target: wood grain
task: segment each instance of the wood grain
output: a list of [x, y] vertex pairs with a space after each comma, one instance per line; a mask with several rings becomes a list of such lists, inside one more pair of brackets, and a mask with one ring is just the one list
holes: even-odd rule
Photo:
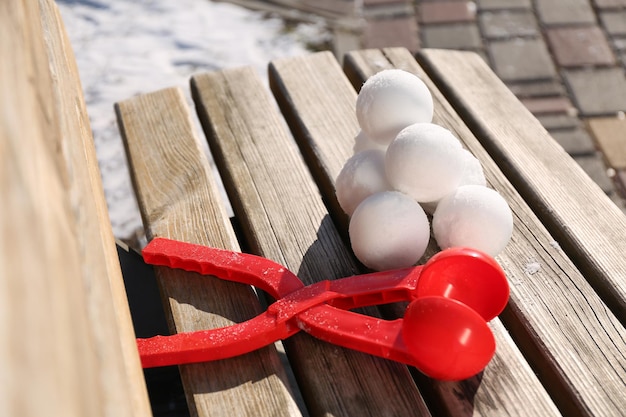
[[535, 119], [491, 71], [480, 57], [472, 54], [439, 50], [429, 50], [420, 54], [420, 58], [433, 78], [443, 87], [445, 93], [458, 109], [460, 114], [477, 133], [482, 143], [543, 222], [600, 295], [619, 318], [626, 324], [626, 256], [626, 216], [615, 205]]
[[139, 360], [127, 298], [108, 213], [92, 135], [74, 55], [56, 4], [47, 0], [40, 0], [44, 38], [52, 75], [55, 102], [61, 129], [61, 133], [56, 148], [62, 150], [69, 179], [68, 192], [77, 221], [77, 231], [80, 236], [80, 257], [92, 331], [97, 342], [95, 346], [97, 356], [101, 358], [100, 373], [104, 389], [103, 394], [111, 415], [150, 415], [151, 411], [143, 373]]
[[[199, 115], [238, 219], [242, 224], [249, 246], [254, 252], [279, 262], [295, 272], [306, 284], [354, 274], [357, 267], [329, 218], [317, 188], [267, 91], [252, 69], [242, 68], [194, 76], [192, 89]], [[285, 341], [285, 347], [309, 411], [312, 416], [341, 415], [430, 415], [405, 366], [324, 343], [301, 333]]]
[[127, 416], [146, 415], [150, 412], [127, 309], [116, 313], [115, 308], [124, 298], [121, 275], [104, 201], [88, 123], [72, 53], [54, 2], [9, 0], [0, 3], [0, 202], [0, 331], [3, 336], [0, 346], [0, 415]]
[[[443, 125], [452, 130], [481, 162], [489, 183], [506, 198], [514, 213], [515, 230], [511, 241], [504, 252], [497, 257], [507, 274], [511, 287], [511, 301], [501, 317], [507, 327], [562, 412], [567, 415], [608, 415], [617, 414], [626, 407], [620, 394], [626, 380], [624, 369], [619, 364], [624, 364], [625, 332], [618, 320], [600, 299], [508, 180], [478, 141], [475, 135], [466, 125], [473, 126], [472, 122], [462, 120], [435, 85], [405, 49], [390, 48], [380, 52], [370, 51], [351, 55], [352, 65], [361, 68], [352, 72], [365, 74], [379, 66], [387, 59], [392, 66], [415, 73], [425, 80], [435, 99], [435, 122]], [[541, 266], [538, 272], [532, 273], [528, 267], [530, 263]], [[496, 104], [504, 109], [510, 104], [503, 98]], [[465, 70], [461, 67], [448, 67], [445, 73]], [[484, 119], [485, 125], [491, 125], [491, 119]], [[486, 66], [480, 71], [491, 72]], [[507, 100], [518, 100], [511, 96]]]
[[[273, 61], [269, 67], [270, 85], [283, 114], [326, 202], [329, 210], [346, 242], [348, 241], [347, 235], [348, 217], [340, 207], [334, 194], [334, 183], [345, 162], [353, 153], [353, 140], [360, 130], [355, 117], [356, 92], [346, 78], [336, 76], [341, 70], [338, 63], [330, 52], [322, 52], [306, 57]], [[281, 79], [282, 73], [295, 74], [302, 72], [308, 77], [319, 78], [320, 82], [307, 83], [306, 88], [296, 88], [296, 80], [289, 86]], [[318, 138], [325, 138], [322, 142]]]
[[[239, 248], [223, 206], [207, 160], [194, 133], [188, 108], [181, 89], [167, 89], [126, 100], [115, 105], [126, 148], [136, 192], [148, 238], [164, 237], [233, 250]], [[181, 366], [181, 375], [192, 414], [201, 416], [212, 415], [301, 415], [289, 391], [286, 374], [281, 364], [275, 346], [271, 346], [236, 358], [213, 362]], [[220, 327], [249, 319], [261, 311], [260, 304], [250, 287], [168, 268], [156, 268], [157, 276], [170, 316], [171, 331], [181, 332]]]
[[[272, 62], [271, 70], [272, 80], [271, 84], [284, 113], [290, 115], [288, 121], [301, 147], [314, 147], [321, 161], [315, 164], [327, 168], [317, 173], [324, 178], [323, 183], [329, 183], [336, 177], [343, 163], [352, 153], [354, 131], [358, 129], [354, 108], [356, 94], [333, 57], [323, 54]], [[500, 323], [496, 320], [492, 327], [496, 335], [498, 346], [496, 357], [483, 374], [462, 384], [454, 383], [439, 384], [428, 380], [421, 384], [424, 390], [429, 390], [438, 413], [448, 412], [451, 416], [460, 413], [479, 415], [501, 415], [505, 409], [507, 413], [535, 413], [539, 415], [553, 415], [557, 412], [554, 406]], [[369, 53], [365, 52], [352, 55], [356, 58], [362, 57], [361, 65], [353, 65], [354, 69], [367, 72], [394, 67], [379, 50]], [[334, 188], [323, 187], [326, 200], [334, 199]], [[351, 130], [337, 131], [334, 126], [343, 123], [351, 126]], [[354, 83], [360, 87], [366, 76]], [[345, 90], [337, 89], [340, 81]], [[525, 402], [525, 410], [518, 406]], [[336, 149], [342, 149], [342, 153], [338, 155]], [[508, 376], [516, 374], [516, 379]]]

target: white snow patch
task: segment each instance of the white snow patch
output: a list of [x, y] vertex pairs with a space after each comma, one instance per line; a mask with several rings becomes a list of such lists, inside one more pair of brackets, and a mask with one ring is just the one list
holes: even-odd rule
[[531, 260], [525, 265], [524, 272], [525, 274], [532, 275], [536, 274], [541, 268], [541, 264], [535, 260]]
[[92, 128], [110, 216], [115, 236], [122, 238], [132, 235], [142, 226], [129, 177], [124, 150], [118, 131], [114, 113], [114, 103], [139, 94], [175, 86], [188, 90], [189, 77], [194, 73], [247, 65], [253, 65], [265, 80], [268, 61], [278, 58], [308, 53], [305, 45], [328, 37], [323, 25], [302, 24], [287, 32], [283, 20], [225, 3], [216, 3], [206, 0], [57, 0], [58, 5], [75, 53]]

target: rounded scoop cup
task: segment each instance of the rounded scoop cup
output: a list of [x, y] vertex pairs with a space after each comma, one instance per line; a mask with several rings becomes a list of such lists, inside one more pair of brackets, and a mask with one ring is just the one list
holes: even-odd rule
[[456, 300], [468, 306], [479, 314], [486, 321], [490, 321], [503, 311], [508, 301], [509, 295], [509, 286], [504, 272], [493, 258], [477, 250], [468, 248], [452, 248], [441, 252], [431, 258], [424, 267], [420, 275], [416, 290], [417, 297], [439, 296]]
[[426, 375], [433, 378], [444, 380], [459, 380], [471, 377], [484, 369], [494, 355], [496, 346], [494, 336], [484, 319], [467, 305], [455, 300], [439, 296], [430, 296], [417, 299], [410, 304], [405, 313], [402, 334], [405, 344], [413, 358], [413, 365]]

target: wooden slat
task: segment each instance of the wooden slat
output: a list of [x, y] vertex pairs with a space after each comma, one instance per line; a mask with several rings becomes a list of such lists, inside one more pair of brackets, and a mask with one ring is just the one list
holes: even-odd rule
[[[144, 388], [132, 381], [136, 369], [124, 368], [133, 361], [123, 355], [118, 326], [126, 326], [123, 310], [116, 318], [110, 285], [121, 279], [115, 253], [111, 257], [110, 246], [113, 242], [100, 184], [77, 74], [59, 18], [53, 2], [8, 0], [0, 3], [0, 329], [2, 336], [0, 351], [0, 416], [39, 416], [43, 415], [76, 416], [128, 416], [149, 414]], [[114, 297], [123, 296], [117, 287]], [[139, 392], [140, 398], [130, 398]]]
[[[555, 401], [565, 415], [613, 415], [626, 408], [625, 399], [619, 393], [623, 391], [626, 374], [621, 364], [625, 363], [626, 332], [617, 319], [602, 302], [558, 245], [479, 143], [473, 134], [407, 51], [387, 48], [375, 61], [370, 57], [362, 57], [364, 61], [379, 62], [381, 55], [394, 66], [416, 73], [425, 79], [435, 98], [435, 122], [450, 128], [481, 161], [489, 183], [507, 199], [515, 215], [515, 230], [511, 241], [498, 260], [505, 270], [511, 284], [511, 302], [501, 317]], [[526, 267], [531, 263], [540, 265], [540, 270], [532, 274]], [[503, 99], [496, 103], [504, 108], [509, 104]], [[457, 67], [447, 71], [459, 71]], [[485, 66], [483, 71], [491, 71]]]
[[0, 3], [0, 196], [0, 295], [1, 299], [0, 328], [4, 336], [0, 348], [0, 365], [3, 383], [0, 415], [132, 416], [151, 414], [127, 308], [123, 308], [125, 297], [89, 126], [73, 56], [56, 7], [53, 1], [30, 2], [10, 0]]
[[47, 54], [53, 76], [54, 97], [62, 131], [56, 148], [62, 149], [69, 178], [69, 195], [77, 220], [77, 231], [80, 235], [81, 252], [80, 259], [84, 276], [91, 329], [97, 342], [95, 346], [97, 356], [101, 359], [99, 372], [105, 384], [103, 393], [110, 414], [116, 416], [130, 415], [135, 416], [152, 415], [143, 373], [139, 360], [131, 317], [113, 234], [111, 227], [93, 140], [74, 55], [58, 9], [54, 2], [47, 0], [39, 0]]
[[[304, 153], [308, 153], [307, 146], [315, 149], [315, 155], [322, 159], [316, 165], [326, 168], [317, 174], [325, 178], [323, 183], [329, 183], [336, 177], [343, 163], [352, 153], [353, 136], [358, 127], [354, 110], [355, 92], [345, 77], [336, 61], [330, 55], [318, 54], [310, 56], [273, 62], [271, 68], [271, 84], [284, 113], [289, 115], [288, 121]], [[461, 410], [472, 410], [477, 415], [501, 415], [505, 411], [510, 414], [525, 413], [540, 415], [553, 415], [557, 412], [554, 406], [500, 323], [496, 319], [492, 326], [497, 339], [498, 347], [496, 357], [482, 375], [461, 383], [448, 383], [428, 382], [424, 388], [433, 391], [436, 406], [453, 416]], [[372, 51], [371, 55], [365, 55], [356, 68], [369, 72], [393, 66], [380, 51]], [[334, 126], [343, 122], [352, 126], [351, 131], [337, 132]], [[334, 200], [334, 190], [326, 187], [323, 191], [327, 200]], [[338, 155], [337, 149], [341, 149], [343, 153]], [[358, 59], [361, 54], [354, 54]], [[360, 86], [361, 80], [355, 82]]]
[[[354, 274], [356, 267], [329, 218], [318, 191], [264, 86], [250, 67], [194, 76], [192, 83], [192, 91], [201, 120], [237, 217], [243, 225], [244, 232], [253, 251], [281, 263], [296, 273], [306, 284]], [[285, 347], [311, 415], [429, 415], [406, 367], [402, 365], [321, 342], [301, 333], [285, 341]]]
[[[82, 289], [78, 244], [65, 187], [65, 175], [56, 166], [56, 155], [50, 154], [46, 137], [60, 134], [59, 122], [50, 115], [53, 93], [42, 36], [38, 6], [19, 1], [9, 1], [0, 3], [0, 201], [0, 331], [3, 336], [0, 345], [0, 367], [3, 381], [0, 393], [0, 414], [32, 416], [51, 414], [73, 416], [88, 415], [105, 415], [96, 372], [96, 360], [90, 352], [80, 353], [80, 347], [92, 348], [93, 344], [85, 315], [87, 308]], [[38, 98], [43, 93], [43, 101]]]
[[461, 116], [477, 131], [482, 144], [490, 153], [536, 213], [605, 301], [621, 320], [626, 324], [626, 256], [626, 217], [619, 209], [550, 136], [537, 120], [533, 117], [477, 55], [455, 51], [429, 50], [420, 54], [420, 59], [451, 101], [455, 103]]
[[[165, 237], [194, 243], [235, 250], [239, 248], [223, 206], [207, 160], [194, 133], [188, 108], [180, 89], [167, 89], [137, 97], [118, 103], [116, 109], [130, 164], [133, 179], [148, 238]], [[181, 366], [181, 375], [192, 415], [235, 415], [239, 416], [280, 415], [300, 415], [299, 411], [290, 393], [285, 371], [281, 366], [276, 348], [272, 345], [252, 353], [231, 359], [214, 362]], [[181, 332], [220, 327], [251, 318], [260, 312], [260, 304], [250, 287], [168, 268], [157, 268], [156, 272], [170, 318], [170, 330]]]
[[[334, 195], [334, 183], [345, 162], [353, 153], [353, 139], [360, 131], [355, 115], [356, 92], [347, 79], [342, 76], [337, 76], [341, 71], [333, 55], [327, 52], [322, 52], [305, 58], [274, 61], [269, 65], [270, 85], [300, 149], [314, 177], [322, 195], [326, 196], [326, 202], [339, 230], [347, 241], [348, 216], [343, 212]], [[292, 84], [286, 85], [282, 78], [284, 73], [294, 75], [301, 71], [313, 80], [319, 78], [320, 82], [308, 82], [306, 88], [297, 88], [297, 81], [293, 80]]]

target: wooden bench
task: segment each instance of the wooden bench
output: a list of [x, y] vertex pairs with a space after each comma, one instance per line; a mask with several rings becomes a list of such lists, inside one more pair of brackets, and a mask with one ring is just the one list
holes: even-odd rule
[[[238, 358], [179, 367], [192, 415], [298, 415], [377, 416], [438, 415], [618, 416], [626, 409], [626, 217], [573, 161], [477, 55], [468, 52], [424, 50], [416, 58], [402, 48], [350, 52], [342, 65], [327, 51], [269, 63], [270, 94], [263, 80], [249, 67], [195, 75], [191, 80], [192, 110], [183, 91], [173, 88], [133, 97], [115, 106], [148, 239], [163, 237], [259, 254], [287, 266], [307, 284], [363, 272], [349, 250], [346, 219], [335, 200], [333, 181], [350, 153], [357, 126], [354, 110], [357, 89], [367, 77], [384, 68], [402, 68], [422, 76], [435, 97], [435, 121], [452, 130], [482, 163], [489, 183], [507, 199], [514, 213], [515, 228], [511, 242], [497, 259], [507, 273], [512, 293], [505, 313], [491, 323], [498, 345], [495, 357], [483, 373], [462, 382], [436, 382], [403, 365], [330, 345], [301, 333], [283, 342], [285, 352], [273, 345]], [[148, 415], [150, 411], [140, 371], [93, 148], [73, 58], [53, 3], [39, 0], [40, 11], [34, 2], [5, 1], [0, 18], [0, 141], [1, 247], [0, 329], [5, 336], [0, 351], [3, 386], [0, 415]], [[172, 331], [181, 332], [223, 326], [255, 316], [264, 307], [251, 288], [177, 270], [155, 268]], [[197, 114], [219, 174], [214, 173], [192, 120]], [[401, 316], [403, 306], [393, 305], [367, 312], [389, 318]], [[219, 191], [218, 174], [225, 187], [235, 218], [230, 219]], [[432, 242], [425, 259], [437, 251]]]
[[73, 53], [54, 1], [8, 1], [0, 3], [0, 338], [0, 416], [133, 416], [150, 414], [150, 407], [134, 341], [134, 335], [113, 235], [108, 216], [90, 128]]

